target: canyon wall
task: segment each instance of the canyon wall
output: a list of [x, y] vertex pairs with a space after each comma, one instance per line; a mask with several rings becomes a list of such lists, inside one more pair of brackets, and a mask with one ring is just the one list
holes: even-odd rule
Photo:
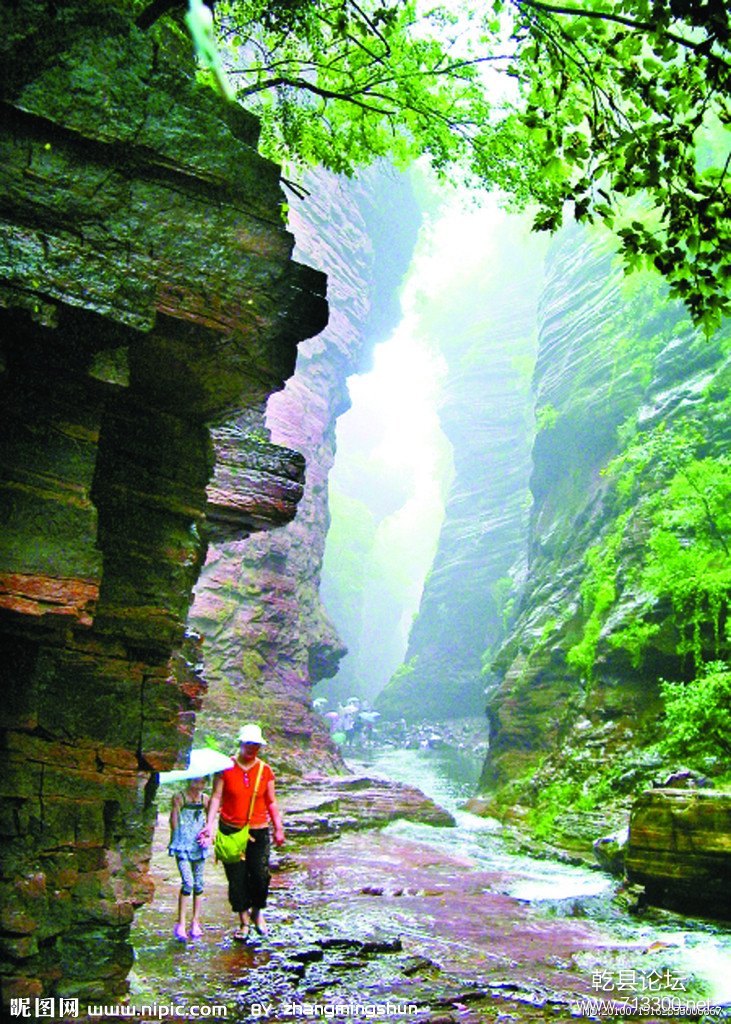
[[[335, 771], [341, 767], [340, 755], [329, 739], [327, 723], [312, 712], [312, 685], [335, 674], [346, 651], [318, 595], [328, 522], [328, 475], [335, 457], [335, 421], [350, 406], [346, 378], [366, 367], [374, 343], [385, 338], [399, 310], [395, 295], [416, 238], [420, 218], [406, 177], [376, 166], [350, 181], [322, 171], [310, 172], [304, 181], [308, 194], [303, 201], [293, 199], [289, 217], [297, 242], [297, 254], [327, 271], [330, 320], [327, 329], [299, 347], [296, 371], [284, 389], [269, 400], [265, 426], [273, 441], [300, 451], [307, 463], [305, 491], [295, 519], [288, 527], [244, 540], [212, 543], [197, 587], [190, 624], [207, 638], [202, 648], [202, 671], [209, 690], [197, 727], [228, 749], [242, 720], [259, 721], [271, 744], [266, 755], [280, 773], [301, 774], [304, 769]], [[393, 209], [399, 210], [398, 228], [393, 227]]]
[[379, 711], [389, 718], [444, 720], [485, 713], [485, 689], [492, 677], [483, 672], [484, 654], [502, 635], [506, 596], [513, 585], [509, 576], [526, 545], [532, 423], [531, 372], [535, 357], [537, 304], [542, 284], [542, 246], [519, 217], [496, 213], [490, 228], [490, 255], [447, 292], [438, 316], [430, 325], [434, 343], [447, 360], [448, 370], [439, 409], [440, 423], [454, 450], [454, 473], [435, 559], [424, 585], [419, 611], [411, 628], [404, 663], [375, 702]]
[[125, 4], [88, 0], [55, 5], [27, 1], [6, 9], [2, 45], [0, 252], [0, 466], [0, 638], [3, 681], [0, 930], [2, 998], [63, 995], [83, 1001], [121, 995], [132, 959], [128, 930], [136, 907], [151, 897], [147, 871], [154, 818], [155, 772], [183, 762], [203, 688], [183, 652], [190, 601], [211, 526], [218, 541], [291, 520], [302, 492], [303, 458], [254, 436], [239, 444], [241, 409], [258, 410], [293, 371], [297, 342], [320, 331], [327, 319], [324, 276], [292, 261], [293, 239], [282, 222], [279, 168], [257, 156], [257, 122], [193, 82], [187, 45], [182, 56], [160, 26], [145, 34], [134, 27]]
[[[665, 518], [655, 496], [664, 492], [692, 446], [680, 429], [694, 422], [698, 460], [727, 452], [729, 426], [725, 406], [729, 377], [729, 324], [710, 339], [694, 329], [682, 304], [668, 301], [660, 278], [646, 273], [623, 278], [609, 237], [576, 227], [559, 235], [548, 256], [546, 289], [541, 299], [539, 347], [535, 376], [537, 434], [533, 448], [532, 493], [527, 579], [519, 593], [509, 635], [493, 662], [501, 681], [489, 700], [490, 748], [482, 782], [485, 789], [507, 787], [505, 801], [543, 799], [554, 782], [564, 785], [559, 802], [565, 805], [579, 795], [590, 801], [594, 786], [599, 803], [642, 788], [659, 769], [658, 753], [647, 748], [662, 737], [658, 679], [692, 679], [694, 658], [724, 657], [729, 645], [723, 638], [723, 597], [716, 611], [702, 607], [696, 633], [691, 624], [691, 610], [652, 590], [648, 574], [667, 564], [667, 556], [652, 562], [651, 534], [658, 527], [681, 534], [678, 550], [698, 542], [704, 513], [684, 526], [678, 512]], [[625, 465], [608, 472], [609, 461], [623, 453]], [[687, 480], [692, 491], [693, 477], [706, 463], [696, 463]]]
[[[553, 800], [550, 817], [578, 801], [594, 811], [600, 829], [603, 804], [626, 801], [673, 762], [656, 749], [663, 730], [659, 679], [690, 680], [702, 663], [728, 656], [725, 528], [728, 505], [724, 469], [712, 467], [729, 449], [729, 323], [710, 338], [694, 329], [682, 304], [668, 301], [662, 279], [647, 272], [624, 277], [607, 233], [575, 227], [564, 229], [546, 251], [545, 270], [518, 259], [493, 291], [489, 268], [468, 285], [471, 314], [446, 307], [441, 345], [450, 367], [441, 421], [454, 447], [455, 475], [434, 566], [427, 579], [403, 664], [379, 698], [376, 706], [389, 717], [441, 720], [488, 708], [490, 747], [481, 782], [490, 813], [515, 813], [515, 803], [539, 808]], [[707, 551], [706, 569], [688, 566], [687, 593], [672, 579], [668, 560], [691, 550]], [[534, 328], [538, 342], [531, 396], [524, 373], [532, 357]], [[495, 244], [498, 263], [513, 250], [509, 231]], [[529, 448], [535, 407], [535, 440]]]

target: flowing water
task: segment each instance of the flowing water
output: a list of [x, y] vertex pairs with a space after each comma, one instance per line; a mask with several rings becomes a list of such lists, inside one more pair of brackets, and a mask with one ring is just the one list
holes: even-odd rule
[[[731, 1014], [731, 927], [654, 910], [638, 919], [627, 914], [612, 900], [616, 882], [602, 872], [511, 853], [499, 823], [459, 809], [475, 791], [480, 764], [470, 755], [447, 747], [439, 749], [387, 750], [362, 755], [354, 769], [417, 786], [456, 816], [456, 828], [438, 828], [396, 820], [383, 830], [345, 832], [330, 840], [284, 846], [274, 878], [268, 916], [271, 934], [246, 945], [232, 940], [232, 920], [221, 866], [207, 865], [202, 938], [183, 946], [172, 938], [179, 881], [174, 862], [167, 855], [167, 821], [161, 812], [151, 868], [156, 890], [154, 901], [136, 916], [133, 937], [137, 958], [133, 978], [132, 1003], [227, 1006], [230, 1020], [252, 1022], [263, 1018], [278, 1022], [300, 1019], [302, 1006], [326, 1007], [339, 1000], [378, 1006], [405, 1000], [421, 1007], [414, 1024], [451, 1021], [469, 1024], [503, 1021], [537, 1022], [600, 1019], [594, 1012], [578, 1009], [576, 999], [629, 997], [639, 986], [664, 977], [663, 991], [688, 1004], [705, 998], [716, 1004], [714, 1020]], [[636, 1018], [660, 1024], [687, 1017], [644, 1013]], [[286, 788], [279, 795], [286, 815]]]
[[[443, 747], [373, 751], [359, 758], [369, 773], [416, 786], [453, 814], [458, 825], [449, 839], [449, 850], [470, 858], [477, 867], [504, 873], [503, 893], [529, 903], [548, 917], [566, 916], [585, 917], [601, 924], [616, 943], [639, 949], [658, 948], [661, 944], [674, 952], [674, 969], [681, 978], [691, 979], [690, 987], [725, 1009], [723, 1016], [731, 1017], [731, 925], [652, 909], [639, 917], [633, 917], [612, 902], [617, 880], [600, 871], [512, 853], [503, 839], [500, 822], [482, 818], [461, 809], [467, 799], [475, 794], [480, 768], [479, 760], [462, 751]], [[442, 848], [444, 841], [439, 829], [398, 820], [386, 831]]]

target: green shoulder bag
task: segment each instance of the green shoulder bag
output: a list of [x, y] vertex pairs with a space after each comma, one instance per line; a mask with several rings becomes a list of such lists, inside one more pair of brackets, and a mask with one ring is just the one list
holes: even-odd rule
[[263, 762], [260, 762], [259, 768], [252, 795], [246, 824], [237, 832], [225, 835], [218, 829], [214, 844], [214, 853], [217, 860], [223, 863], [233, 863], [244, 858], [249, 838], [249, 825], [263, 769]]

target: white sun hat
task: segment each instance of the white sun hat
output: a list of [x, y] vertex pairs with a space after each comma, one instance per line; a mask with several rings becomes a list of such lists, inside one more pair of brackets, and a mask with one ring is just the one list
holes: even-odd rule
[[233, 766], [232, 758], [208, 747], [191, 749], [188, 768], [159, 773], [159, 780], [160, 784], [172, 783], [194, 778], [204, 778], [208, 775], [223, 771]]
[[244, 743], [263, 745], [267, 745], [266, 740], [263, 738], [260, 726], [249, 722], [240, 729], [237, 739], [240, 744], [246, 744]]

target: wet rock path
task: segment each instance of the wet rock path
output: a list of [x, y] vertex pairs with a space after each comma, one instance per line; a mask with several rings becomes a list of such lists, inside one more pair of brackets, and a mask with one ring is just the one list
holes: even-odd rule
[[[285, 848], [273, 878], [269, 915], [270, 935], [245, 944], [232, 940], [234, 920], [227, 903], [222, 867], [208, 863], [203, 937], [184, 946], [171, 938], [178, 890], [177, 868], [165, 851], [167, 827], [160, 824], [152, 866], [156, 887], [156, 901], [138, 915], [134, 939], [137, 952], [132, 1001], [137, 1006], [152, 1002], [227, 1007], [229, 1020], [365, 1019], [378, 1016], [422, 1022], [535, 1021], [578, 1020], [584, 1015], [576, 1000], [597, 997], [596, 978], [638, 967], [638, 959], [662, 955], [630, 943], [619, 943], [590, 920], [549, 917], [532, 906], [504, 894], [505, 872], [480, 870], [469, 858], [450, 851], [450, 829], [445, 828], [442, 850], [386, 831], [346, 832], [328, 841]], [[674, 1019], [644, 1015], [643, 1020]]]

